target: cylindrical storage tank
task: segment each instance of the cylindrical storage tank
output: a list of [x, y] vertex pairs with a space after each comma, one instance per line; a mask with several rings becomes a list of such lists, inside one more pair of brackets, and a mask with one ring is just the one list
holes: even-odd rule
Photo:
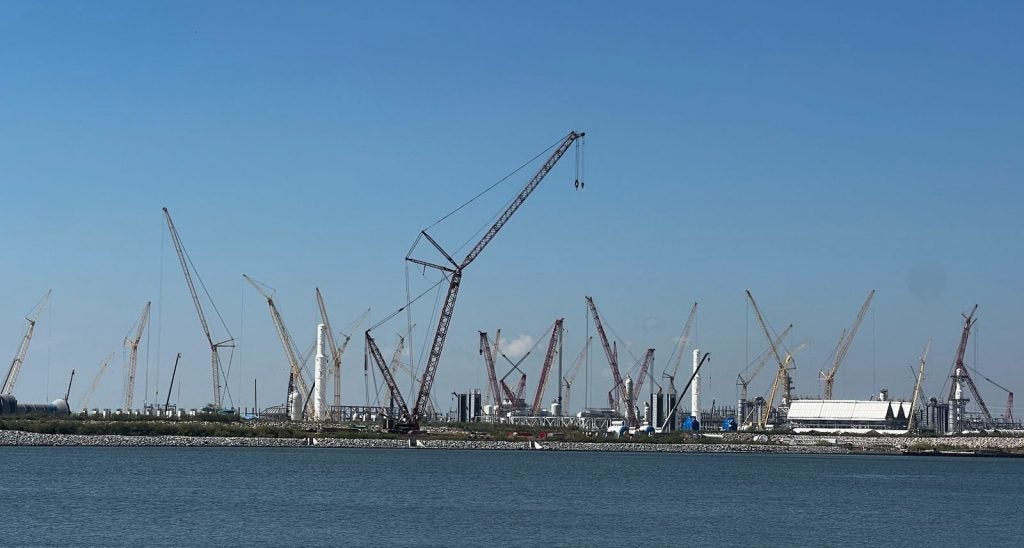
[[561, 404], [556, 401], [552, 403], [550, 407], [550, 411], [553, 416], [562, 416], [562, 408]]
[[292, 421], [301, 421], [304, 404], [304, 398], [300, 391], [293, 391], [289, 398], [289, 419]]

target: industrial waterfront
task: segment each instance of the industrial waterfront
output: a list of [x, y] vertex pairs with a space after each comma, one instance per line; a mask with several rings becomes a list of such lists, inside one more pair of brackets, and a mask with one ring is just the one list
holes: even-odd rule
[[[926, 394], [923, 383], [932, 343], [929, 339], [918, 357], [913, 383], [891, 393], [887, 387], [863, 399], [835, 398], [835, 380], [877, 293], [870, 289], [850, 324], [834, 328], [841, 336], [819, 372], [820, 394], [799, 396], [792, 374], [807, 342], [786, 343], [793, 324], [777, 333], [751, 291], [745, 290], [746, 303], [767, 348], [742, 368], [725, 372], [736, 377], [736, 405], [704, 404], [701, 373], [712, 353], [691, 347], [691, 333], [700, 305], [694, 301], [669, 356], [659, 364], [655, 346], [634, 355], [631, 343], [618, 335], [591, 295], [585, 295], [587, 339], [579, 350], [565, 348], [565, 317], [557, 318], [529, 348], [507, 353], [502, 335], [479, 330], [478, 348], [485, 384], [453, 395], [453, 409], [442, 411], [433, 388], [445, 358], [444, 353], [464, 276], [567, 153], [575, 151], [575, 189], [585, 188], [580, 170], [585, 132], [572, 131], [500, 181], [505, 181], [532, 162], [540, 165], [492, 221], [457, 250], [449, 253], [429, 232], [494, 188], [494, 184], [418, 233], [405, 259], [408, 268], [436, 271], [441, 277], [415, 298], [407, 289], [406, 302], [358, 334], [369, 309], [340, 331], [333, 328], [321, 288], [314, 288], [318, 320], [295, 333], [315, 328], [315, 343], [307, 351], [286, 324], [272, 287], [244, 273], [242, 277], [264, 301], [282, 350], [281, 382], [270, 393], [285, 396], [280, 403], [260, 408], [254, 380], [252, 409], [235, 407], [230, 390], [233, 355], [238, 345], [191, 257], [168, 208], [161, 212], [210, 357], [211, 401], [201, 409], [185, 409], [171, 403], [171, 396], [183, 388], [176, 381], [181, 352], [175, 358], [164, 402], [148, 401], [136, 408], [139, 356], [152, 314], [152, 301], [147, 301], [122, 344], [126, 358], [122, 378], [123, 399], [120, 408], [90, 407], [91, 400], [109, 365], [111, 354], [102, 360], [79, 402], [70, 401], [76, 370], [72, 368], [64, 396], [50, 403], [19, 403], [15, 392], [38, 322], [53, 293], [48, 290], [26, 316], [24, 331], [0, 389], [0, 416], [77, 416], [88, 421], [141, 416], [167, 420], [217, 418], [239, 421], [313, 422], [313, 430], [374, 425], [380, 432], [416, 436], [453, 424], [487, 424], [544, 431], [573, 432], [596, 436], [639, 439], [676, 433], [735, 432], [851, 433], [888, 435], [990, 433], [1024, 433], [1013, 413], [1013, 391], [980, 373], [968, 360], [968, 349], [977, 319], [978, 304], [963, 313], [956, 353], [939, 394]], [[571, 394], [583, 365], [603, 357], [607, 365], [607, 404], [570, 409]], [[351, 342], [362, 343], [365, 402], [356, 404], [342, 402], [342, 361]], [[418, 360], [414, 356], [412, 306], [429, 293], [436, 298], [431, 335]], [[404, 313], [408, 321], [387, 358], [377, 341], [378, 333]], [[1007, 395], [1002, 413], [988, 406], [975, 377]], [[763, 368], [763, 396], [749, 390]], [[523, 363], [532, 355], [544, 357], [539, 362]], [[398, 380], [408, 373], [409, 390]], [[424, 250], [441, 258], [424, 259]]]

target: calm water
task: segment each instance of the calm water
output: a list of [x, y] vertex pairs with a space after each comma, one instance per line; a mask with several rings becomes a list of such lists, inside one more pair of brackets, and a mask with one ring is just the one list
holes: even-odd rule
[[369, 545], [504, 546], [816, 546], [861, 545], [1020, 546], [1024, 528], [1019, 502], [1024, 489], [1024, 459], [764, 455], [628, 454], [466, 451], [165, 448], [17, 448], [0, 448], [4, 469], [0, 491], [0, 545], [112, 546], [194, 545], [347, 546]]

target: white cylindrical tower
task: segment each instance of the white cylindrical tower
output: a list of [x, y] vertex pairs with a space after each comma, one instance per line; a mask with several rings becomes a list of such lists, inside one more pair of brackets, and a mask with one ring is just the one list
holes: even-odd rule
[[325, 335], [326, 328], [324, 324], [318, 324], [317, 329], [316, 358], [315, 356], [315, 383], [313, 408], [315, 420], [321, 421], [325, 419], [327, 414], [326, 397], [326, 386], [327, 362], [325, 344]]
[[634, 389], [634, 384], [632, 379], [628, 374], [624, 381], [626, 396], [626, 401], [623, 402], [626, 408], [625, 416], [631, 419], [635, 411], [630, 403], [634, 401], [633, 393]]
[[[691, 413], [697, 420], [701, 420], [700, 411], [701, 413], [701, 381], [699, 373], [694, 376], [691, 388], [691, 398], [692, 408]], [[700, 363], [700, 349], [693, 349], [693, 370], [696, 374]]]

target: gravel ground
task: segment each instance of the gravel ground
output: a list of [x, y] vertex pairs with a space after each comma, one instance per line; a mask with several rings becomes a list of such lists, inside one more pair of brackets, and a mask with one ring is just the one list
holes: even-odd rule
[[[668, 444], [623, 441], [619, 442], [516, 441], [448, 440], [415, 440], [416, 447], [434, 449], [477, 450], [526, 450], [537, 449], [563, 451], [659, 452], [840, 454], [863, 451], [886, 453], [898, 453], [911, 446], [954, 447], [964, 450], [981, 450], [1024, 451], [1024, 437], [977, 437], [899, 438], [847, 436], [825, 437], [798, 435], [773, 435], [757, 440], [750, 434], [727, 434], [721, 437], [705, 437], [702, 443]], [[0, 446], [92, 446], [137, 447], [169, 446], [178, 447], [312, 447], [335, 448], [410, 448], [411, 442], [405, 439], [282, 438], [158, 436], [43, 434], [16, 431], [0, 431]]]

